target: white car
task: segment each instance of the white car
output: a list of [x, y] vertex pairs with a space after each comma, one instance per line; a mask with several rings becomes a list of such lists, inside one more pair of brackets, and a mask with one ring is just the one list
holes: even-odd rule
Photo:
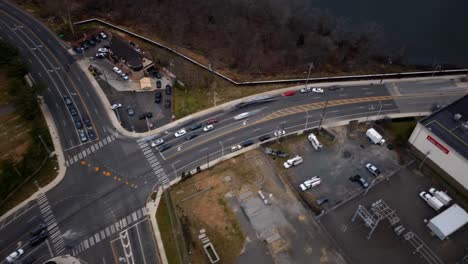
[[104, 53], [98, 52], [100, 53], [96, 53], [95, 57], [96, 55], [96, 58], [105, 58], [106, 54]]
[[178, 131], [173, 135], [177, 138], [186, 134], [187, 133], [185, 129], [182, 129]]
[[284, 135], [285, 135], [286, 131], [285, 133], [285, 130], [280, 129], [278, 130], [277, 130], [273, 133], [275, 137], [280, 137]]
[[250, 114], [249, 112], [246, 112], [242, 113], [238, 115], [237, 114], [234, 118], [234, 120], [240, 120], [248, 117]]
[[236, 145], [231, 147], [231, 152], [234, 152], [242, 148], [242, 146], [240, 145]]
[[301, 156], [297, 155], [296, 156], [290, 159], [283, 163], [284, 167], [287, 169], [297, 165], [303, 162], [303, 158]]
[[122, 104], [118, 104], [120, 103], [116, 104], [113, 104], [111, 107], [112, 110], [118, 109], [118, 108], [122, 107]]
[[203, 131], [207, 132], [214, 129], [214, 126], [212, 124], [205, 126], [203, 129]]
[[308, 87], [305, 87], [301, 89], [300, 92], [303, 93], [307, 93], [312, 91], [312, 88]]
[[153, 148], [161, 145], [165, 142], [164, 141], [163, 139], [158, 139], [155, 141], [151, 141], [151, 147], [153, 147]]
[[24, 254], [24, 250], [23, 249], [19, 249], [15, 251], [6, 257], [6, 261], [10, 263], [14, 263], [20, 256]]
[[313, 88], [312, 91], [316, 93], [322, 93], [325, 91], [321, 88]]
[[113, 67], [113, 71], [120, 75], [121, 73], [122, 75], [122, 71], [117, 67]]
[[100, 32], [99, 34], [102, 39], [106, 39], [107, 37], [107, 36], [104, 32]]
[[316, 176], [315, 176], [310, 179], [303, 182], [299, 187], [300, 187], [302, 191], [305, 191], [320, 184], [321, 182], [321, 181], [320, 177]]
[[126, 75], [121, 77], [125, 80], [129, 80], [129, 77]]
[[380, 174], [380, 170], [374, 165], [370, 163], [367, 163], [365, 166], [369, 172], [373, 174], [374, 176], [378, 176]]
[[109, 52], [109, 49], [105, 48], [99, 48], [98, 51], [102, 53], [106, 53]]

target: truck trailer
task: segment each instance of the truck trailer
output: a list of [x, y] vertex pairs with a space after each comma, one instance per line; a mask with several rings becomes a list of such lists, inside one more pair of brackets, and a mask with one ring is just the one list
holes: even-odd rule
[[318, 140], [316, 136], [312, 133], [308, 136], [308, 139], [313, 147], [315, 151], [319, 151], [321, 150], [323, 146], [322, 145]]
[[382, 145], [385, 143], [385, 139], [382, 138], [384, 137], [380, 135], [374, 128], [371, 128], [366, 131], [366, 135], [370, 140], [373, 144], [377, 144]]

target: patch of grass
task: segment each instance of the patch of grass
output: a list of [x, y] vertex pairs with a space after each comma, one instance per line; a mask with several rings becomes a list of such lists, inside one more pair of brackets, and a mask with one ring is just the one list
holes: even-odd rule
[[393, 120], [389, 125], [390, 125], [390, 130], [393, 136], [398, 143], [403, 144], [409, 139], [413, 130], [416, 125], [416, 121], [412, 119], [413, 120], [407, 120], [397, 121]]
[[161, 199], [157, 210], [156, 217], [159, 229], [168, 261], [170, 264], [174, 264], [179, 263], [179, 257], [177, 247], [176, 238], [176, 234], [171, 224], [171, 218], [175, 220], [175, 216], [172, 210], [169, 210], [168, 205], [166, 199]]

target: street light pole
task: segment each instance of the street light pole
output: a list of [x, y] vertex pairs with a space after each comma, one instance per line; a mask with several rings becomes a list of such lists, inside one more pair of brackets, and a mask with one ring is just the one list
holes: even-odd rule
[[422, 167], [428, 157], [430, 153], [430, 151], [428, 151], [425, 155], [425, 156], [421, 162], [418, 168], [420, 171]]
[[222, 141], [219, 141], [219, 142], [221, 146], [221, 151], [222, 155], [221, 155], [223, 158], [224, 154], [224, 147]]
[[309, 119], [308, 110], [306, 110], [306, 119], [305, 130], [307, 130], [308, 122]]
[[379, 101], [380, 107], [378, 112], [377, 117], [379, 117], [383, 106], [381, 101]]
[[328, 104], [329, 98], [328, 94], [327, 92], [327, 96], [326, 100], [325, 105], [322, 112], [321, 117], [318, 128], [318, 133], [320, 133], [321, 127], [324, 117], [326, 109]]
[[310, 75], [311, 70], [314, 66], [313, 62], [312, 64], [311, 62], [309, 65], [308, 73], [305, 85], [305, 88], [307, 88], [308, 83]]

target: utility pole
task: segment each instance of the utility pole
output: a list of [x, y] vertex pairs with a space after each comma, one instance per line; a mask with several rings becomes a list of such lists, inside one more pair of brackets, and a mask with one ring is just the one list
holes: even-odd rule
[[51, 151], [50, 150], [47, 146], [45, 142], [41, 136], [42, 135], [38, 135], [38, 137], [40, 140], [40, 141], [48, 153], [50, 157], [51, 154]]
[[70, 8], [70, 4], [68, 0], [65, 2], [67, 11], [67, 16], [68, 24], [69, 24], [72, 35], [75, 36], [75, 33], [72, 21], [71, 20]]
[[310, 76], [311, 69], [314, 67], [314, 63], [313, 62], [309, 64], [308, 73], [305, 85], [305, 88], [307, 88], [308, 83]]
[[379, 101], [380, 107], [378, 112], [377, 117], [380, 116], [381, 111], [383, 106], [381, 101]]
[[324, 118], [325, 113], [328, 103], [329, 99], [328, 94], [327, 92], [327, 97], [325, 105], [322, 112], [321, 117], [318, 128], [318, 132], [319, 134], [321, 130], [321, 126]]
[[430, 153], [430, 151], [428, 151], [425, 155], [425, 156], [421, 162], [418, 168], [418, 170], [421, 170], [422, 167]]

